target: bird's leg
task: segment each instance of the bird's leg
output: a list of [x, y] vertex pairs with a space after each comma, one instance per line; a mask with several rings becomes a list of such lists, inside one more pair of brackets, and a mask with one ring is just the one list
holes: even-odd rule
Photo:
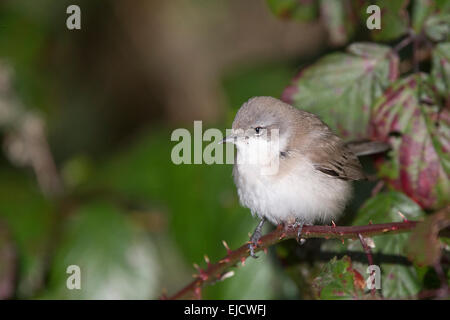
[[307, 240], [303, 238], [301, 238], [301, 234], [303, 229], [304, 224], [305, 224], [303, 220], [297, 219], [293, 225], [294, 230], [298, 227], [296, 240], [301, 246]]
[[253, 233], [250, 239], [249, 247], [250, 251], [250, 256], [254, 258], [258, 258], [258, 256], [256, 256], [254, 250], [258, 245], [258, 241], [260, 240], [261, 236], [262, 229], [266, 220], [263, 216], [260, 221]]

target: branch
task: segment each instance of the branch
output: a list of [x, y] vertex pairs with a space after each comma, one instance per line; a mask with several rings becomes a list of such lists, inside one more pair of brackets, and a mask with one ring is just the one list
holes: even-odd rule
[[[368, 259], [369, 266], [373, 265], [373, 258], [370, 246], [367, 243], [364, 237], [363, 237], [359, 232], [358, 237], [365, 252]], [[376, 291], [375, 287], [372, 287], [371, 292], [372, 296], [374, 297], [376, 293]], [[374, 271], [372, 271], [371, 276], [373, 275]], [[374, 279], [373, 281], [375, 281]]]
[[[228, 278], [231, 274], [226, 270], [240, 262], [244, 264], [247, 257], [249, 257], [249, 248], [247, 243], [235, 250], [230, 250], [224, 240], [224, 245], [227, 250], [227, 255], [217, 263], [211, 264], [206, 256], [207, 268], [203, 269], [195, 265], [199, 273], [195, 275], [196, 279], [179, 291], [170, 297], [163, 296], [162, 299], [178, 299], [190, 297], [196, 298], [200, 298], [201, 290], [204, 285], [214, 283]], [[402, 222], [397, 222], [381, 224], [371, 224], [363, 226], [303, 226], [301, 238], [349, 239], [359, 239], [360, 235], [366, 237], [388, 234], [407, 232], [413, 229], [417, 223], [416, 221], [406, 221]], [[267, 234], [260, 239], [258, 247], [254, 249], [257, 252], [262, 250], [267, 251], [267, 248], [284, 240], [297, 238], [297, 229], [290, 228], [286, 230], [282, 227], [278, 225], [277, 229]]]

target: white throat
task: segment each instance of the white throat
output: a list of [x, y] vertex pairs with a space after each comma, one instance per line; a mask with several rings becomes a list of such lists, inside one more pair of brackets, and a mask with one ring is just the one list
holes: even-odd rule
[[236, 144], [238, 150], [236, 160], [238, 166], [255, 174], [258, 174], [262, 176], [269, 175], [276, 175], [279, 169], [280, 153], [280, 143], [279, 139], [272, 139], [268, 140], [264, 138], [256, 137], [251, 137], [247, 139], [239, 141]]

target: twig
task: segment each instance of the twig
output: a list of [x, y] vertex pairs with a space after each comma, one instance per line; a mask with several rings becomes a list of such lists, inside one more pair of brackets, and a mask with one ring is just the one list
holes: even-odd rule
[[371, 196], [373, 197], [379, 193], [383, 188], [385, 185], [385, 184], [384, 180], [379, 180], [375, 186], [372, 190], [371, 192]]
[[369, 265], [373, 265], [373, 258], [372, 254], [371, 249], [367, 244], [364, 238], [361, 234], [358, 234], [358, 237], [367, 256]]
[[409, 35], [401, 41], [396, 45], [394, 46], [393, 51], [397, 53], [413, 41], [413, 36]]
[[[372, 224], [361, 226], [304, 226], [302, 230], [302, 238], [349, 239], [358, 239], [360, 235], [367, 237], [379, 235], [408, 232], [416, 226], [417, 221], [406, 221], [402, 222], [397, 222], [381, 224]], [[198, 298], [202, 288], [205, 284], [209, 284], [228, 278], [230, 273], [226, 270], [240, 262], [244, 263], [249, 254], [248, 243], [235, 250], [230, 250], [226, 244], [227, 255], [217, 263], [209, 263], [205, 269], [198, 268], [198, 273], [194, 276], [197, 278], [171, 297], [161, 297], [165, 299]], [[255, 248], [255, 252], [261, 251], [284, 240], [297, 238], [297, 228], [290, 228], [286, 230], [282, 227], [277, 229], [260, 238], [259, 247]]]
[[[369, 266], [373, 265], [373, 258], [372, 254], [371, 249], [367, 244], [363, 236], [362, 236], [359, 232], [358, 237], [365, 252], [368, 259]], [[373, 286], [372, 285], [371, 292], [372, 296], [375, 296], [376, 292], [376, 288]], [[372, 271], [370, 275], [371, 276], [373, 275], [374, 271]]]

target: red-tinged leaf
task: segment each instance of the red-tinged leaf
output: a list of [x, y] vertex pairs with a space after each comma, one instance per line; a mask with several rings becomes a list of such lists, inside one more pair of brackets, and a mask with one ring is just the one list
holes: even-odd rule
[[393, 81], [397, 79], [398, 73], [398, 58], [389, 47], [370, 43], [355, 43], [348, 47], [348, 53], [335, 53], [327, 55], [314, 64], [304, 69], [300, 73], [293, 81], [292, 85], [286, 88], [282, 96], [283, 100], [301, 109], [312, 112], [318, 115], [329, 125], [342, 136], [348, 138], [361, 138], [367, 136], [367, 130], [371, 108], [375, 100], [381, 96], [384, 90]]
[[450, 100], [450, 41], [445, 43], [441, 43], [436, 46], [433, 51], [432, 64], [432, 73], [433, 82], [439, 94], [445, 99]]
[[318, 6], [316, 1], [312, 0], [266, 0], [268, 6], [274, 15], [280, 18], [287, 19], [302, 21], [310, 21], [318, 17]]
[[445, 14], [434, 15], [428, 18], [425, 24], [425, 34], [431, 39], [435, 41], [440, 41], [449, 40], [450, 32], [450, 12]]
[[355, 269], [351, 267], [351, 268], [346, 271], [353, 272], [354, 278], [354, 286], [357, 290], [361, 290], [361, 291], [365, 290], [366, 286], [366, 282], [363, 276], [362, 276], [360, 272], [359, 272]]
[[431, 39], [435, 41], [444, 41], [450, 34], [450, 2], [447, 0], [415, 0], [414, 2], [412, 16], [412, 27], [417, 34], [424, 33]]
[[317, 297], [321, 299], [325, 299], [329, 300], [333, 299], [360, 299], [364, 297], [364, 290], [366, 286], [364, 278], [357, 270], [353, 268], [351, 259], [347, 256], [345, 256], [339, 260], [335, 257], [326, 264], [318, 277], [314, 279], [313, 288]]
[[426, 265], [431, 266], [439, 262], [441, 257], [441, 245], [438, 237], [439, 231], [449, 226], [450, 226], [450, 206], [447, 207], [432, 215], [427, 217], [424, 221], [418, 224], [411, 234], [409, 241], [409, 245], [407, 248], [408, 254], [408, 258], [416, 263], [420, 266]]
[[[421, 290], [421, 283], [414, 266], [383, 259], [387, 256], [396, 257], [401, 260], [405, 255], [408, 245], [409, 234], [405, 233], [380, 236], [376, 236], [372, 238], [374, 246], [371, 250], [374, 258], [374, 264], [378, 265], [381, 269], [381, 292], [383, 297], [390, 298], [402, 298], [415, 295]], [[403, 193], [397, 191], [381, 192], [375, 196], [368, 199], [358, 211], [352, 225], [366, 225], [371, 223], [402, 222], [405, 218], [408, 220], [419, 220], [423, 218], [425, 214], [418, 204], [413, 201]], [[364, 255], [364, 251], [359, 241], [353, 241], [348, 244], [346, 250], [353, 252], [359, 252]], [[335, 247], [340, 248], [341, 246], [336, 243]], [[402, 215], [397, 214], [401, 211]], [[366, 268], [365, 262], [363, 267]]]
[[379, 175], [383, 178], [393, 187], [404, 192], [424, 208], [440, 208], [450, 201], [450, 112], [435, 105], [423, 104], [423, 101], [434, 101], [429, 92], [428, 78], [424, 75], [413, 75], [396, 83], [385, 92], [383, 96], [373, 108], [370, 129], [370, 134], [373, 139], [389, 142], [392, 147], [389, 159], [381, 160], [379, 164], [380, 168]]
[[351, 1], [347, 0], [337, 1], [322, 0], [320, 3], [321, 18], [328, 32], [330, 41], [332, 45], [339, 46], [346, 44], [355, 31], [355, 29], [359, 21], [356, 13], [353, 9]]

